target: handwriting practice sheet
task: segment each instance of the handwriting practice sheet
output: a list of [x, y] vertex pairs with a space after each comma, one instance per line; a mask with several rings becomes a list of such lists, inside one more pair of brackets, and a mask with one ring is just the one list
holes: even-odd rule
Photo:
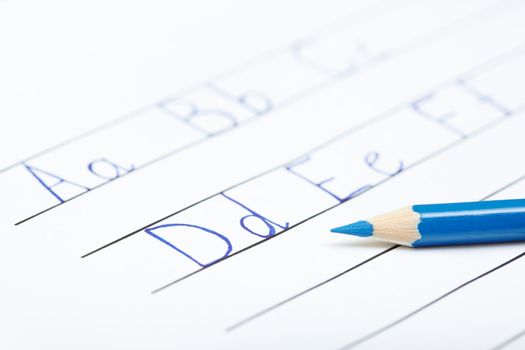
[[525, 198], [525, 2], [516, 0], [426, 1], [289, 1], [244, 2], [237, 0], [187, 2], [149, 1], [98, 1], [86, 2], [3, 0], [0, 9], [0, 349], [525, 349], [525, 243], [498, 244], [413, 249], [329, 232], [332, 228], [411, 204]]

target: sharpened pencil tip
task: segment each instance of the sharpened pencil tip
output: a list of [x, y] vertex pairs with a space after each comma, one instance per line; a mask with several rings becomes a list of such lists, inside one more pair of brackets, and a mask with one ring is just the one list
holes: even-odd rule
[[361, 237], [367, 237], [372, 236], [373, 232], [373, 226], [369, 222], [365, 221], [359, 221], [354, 223], [347, 225], [331, 229], [331, 232], [339, 233], [348, 234]]

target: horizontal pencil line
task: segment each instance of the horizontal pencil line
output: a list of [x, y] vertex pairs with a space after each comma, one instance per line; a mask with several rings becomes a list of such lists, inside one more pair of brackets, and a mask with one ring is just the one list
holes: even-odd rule
[[325, 280], [294, 295], [260, 311], [242, 320], [226, 328], [225, 332], [230, 332], [246, 324], [271, 311], [276, 309], [281, 306], [288, 303], [293, 300], [314, 290], [350, 272], [393, 250], [398, 248], [400, 245], [394, 245], [384, 250], [379, 253], [374, 255], [343, 271]]
[[514, 335], [506, 340], [490, 350], [500, 350], [505, 348], [509, 345], [516, 341], [524, 336], [525, 336], [525, 330], [522, 330], [522, 331]]
[[457, 287], [449, 291], [428, 303], [415, 310], [391, 323], [381, 328], [376, 331], [365, 336], [347, 345], [343, 346], [340, 350], [346, 350], [354, 347], [396, 326], [417, 314], [435, 304], [454, 293], [460, 290], [478, 280], [491, 274], [492, 273], [525, 256], [525, 252], [523, 252], [518, 255], [487, 271], [471, 279]]

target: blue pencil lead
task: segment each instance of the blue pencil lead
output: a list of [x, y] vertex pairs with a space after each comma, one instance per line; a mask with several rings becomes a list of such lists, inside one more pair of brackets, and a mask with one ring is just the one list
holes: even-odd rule
[[347, 225], [331, 229], [331, 232], [348, 234], [361, 237], [367, 237], [372, 236], [373, 232], [373, 226], [369, 222], [365, 221], [360, 221]]

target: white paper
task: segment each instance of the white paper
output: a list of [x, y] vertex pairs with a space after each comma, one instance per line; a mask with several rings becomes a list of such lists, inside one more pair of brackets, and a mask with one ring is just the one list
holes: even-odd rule
[[201, 1], [190, 4], [159, 2], [35, 2], [8, 0], [0, 3], [0, 116], [0, 207], [2, 214], [0, 244], [0, 348], [5, 349], [320, 349], [362, 348], [447, 349], [520, 348], [525, 342], [522, 306], [524, 243], [446, 248], [412, 249], [330, 233], [330, 228], [409, 204], [525, 197], [525, 137], [525, 5], [518, 1], [367, 1], [279, 2]]

